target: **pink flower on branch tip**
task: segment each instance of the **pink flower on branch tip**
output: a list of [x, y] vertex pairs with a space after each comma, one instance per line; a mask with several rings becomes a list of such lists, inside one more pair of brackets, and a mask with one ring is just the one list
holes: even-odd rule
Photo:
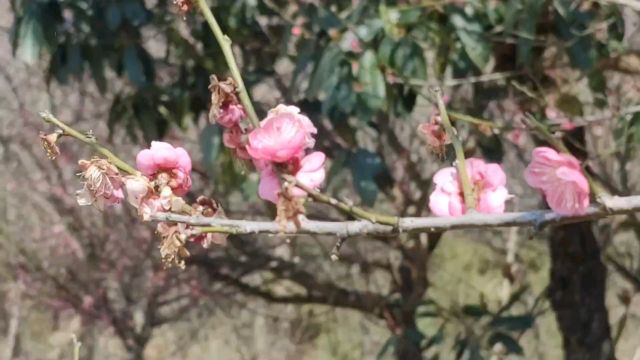
[[79, 165], [82, 171], [80, 174], [84, 182], [83, 188], [76, 193], [77, 201], [79, 205], [96, 205], [99, 209], [103, 209], [106, 204], [108, 206], [120, 203], [124, 198], [123, 186], [124, 184], [123, 179], [117, 168], [106, 159], [94, 158], [89, 161], [85, 160], [80, 160]]
[[269, 111], [268, 117], [261, 121], [259, 128], [255, 129], [249, 134], [248, 139], [247, 151], [253, 160], [264, 160], [276, 163], [284, 163], [296, 158], [302, 158], [305, 149], [313, 147], [315, 143], [314, 136], [317, 132], [317, 130], [309, 118], [301, 114], [299, 108], [292, 106], [278, 105], [277, 107]]
[[[326, 175], [325, 167], [326, 157], [324, 153], [317, 151], [305, 156], [300, 162], [298, 167], [293, 173], [297, 181], [309, 188], [316, 189], [322, 185], [325, 179]], [[282, 185], [277, 175], [271, 166], [259, 165], [258, 163], [257, 166], [260, 171], [260, 180], [258, 190], [259, 197], [275, 204], [278, 204], [278, 198], [282, 190]], [[306, 196], [306, 192], [298, 187], [293, 187], [290, 191], [290, 195], [296, 197], [302, 197]]]
[[175, 148], [170, 144], [164, 142], [152, 141], [150, 149], [145, 149], [139, 152], [136, 158], [137, 168], [145, 175], [170, 187], [176, 195], [181, 196], [186, 194], [189, 190], [191, 186], [191, 174], [192, 164], [191, 159], [186, 150], [180, 147]]
[[[505, 209], [505, 202], [511, 197], [506, 187], [506, 176], [500, 164], [489, 163], [477, 158], [470, 158], [465, 161], [468, 174], [476, 201], [476, 211], [483, 213], [503, 213]], [[448, 167], [440, 170], [434, 175], [433, 181], [435, 185], [435, 189], [429, 197], [429, 207], [432, 213], [437, 216], [460, 216], [466, 212], [462, 187], [456, 167]]]
[[584, 175], [579, 161], [574, 157], [568, 154], [562, 154], [551, 148], [547, 147], [539, 147], [533, 150], [531, 162], [525, 171], [525, 180], [531, 186], [542, 191], [549, 206], [554, 212], [564, 215], [576, 215], [583, 214], [589, 205], [589, 200], [590, 190], [588, 180]]

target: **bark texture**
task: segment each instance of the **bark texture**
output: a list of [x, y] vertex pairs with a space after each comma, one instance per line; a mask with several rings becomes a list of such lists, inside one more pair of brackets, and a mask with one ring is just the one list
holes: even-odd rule
[[565, 359], [570, 360], [589, 360], [614, 359], [614, 352], [611, 339], [607, 310], [605, 304], [606, 282], [606, 268], [602, 260], [600, 248], [593, 231], [591, 221], [554, 227], [551, 231], [549, 239], [549, 245], [551, 253], [551, 262], [549, 296], [563, 338]]

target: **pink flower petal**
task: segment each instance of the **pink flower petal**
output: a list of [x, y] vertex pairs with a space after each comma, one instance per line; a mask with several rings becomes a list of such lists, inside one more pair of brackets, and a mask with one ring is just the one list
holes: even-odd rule
[[258, 189], [258, 193], [259, 197], [263, 199], [271, 202], [276, 204], [278, 199], [278, 195], [281, 190], [281, 185], [279, 180], [275, 173], [271, 169], [267, 169], [260, 174], [260, 179]]

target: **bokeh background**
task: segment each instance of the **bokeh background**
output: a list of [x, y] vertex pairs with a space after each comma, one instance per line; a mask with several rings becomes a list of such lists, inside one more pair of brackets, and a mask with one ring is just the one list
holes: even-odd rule
[[[207, 123], [209, 76], [229, 74], [220, 50], [198, 11], [181, 13], [172, 1], [162, 0], [0, 0], [0, 185], [0, 359], [73, 359], [72, 334], [81, 342], [80, 359], [600, 359], [608, 348], [618, 359], [640, 359], [640, 221], [632, 214], [561, 229], [496, 229], [346, 239], [338, 261], [330, 261], [334, 237], [231, 236], [228, 247], [194, 248], [185, 270], [162, 268], [153, 224], [139, 222], [130, 208], [117, 207], [104, 212], [75, 205], [77, 159], [91, 157], [90, 150], [71, 140], [61, 142], [62, 155], [52, 163], [39, 146], [38, 131], [52, 131], [38, 118], [38, 110], [48, 110], [79, 129], [92, 132], [128, 162], [152, 140], [161, 139], [187, 148], [194, 160], [194, 186], [189, 199], [203, 193], [220, 201], [231, 219], [273, 219], [274, 207], [256, 198], [257, 176], [222, 146], [220, 127]], [[378, 211], [408, 216], [429, 215], [426, 206], [434, 172], [452, 163], [451, 153], [434, 153], [416, 130], [433, 115], [430, 88], [439, 85], [449, 98], [449, 106], [468, 155], [504, 164], [511, 194], [509, 211], [545, 208], [541, 197], [524, 183], [522, 173], [539, 138], [527, 128], [527, 115], [539, 119], [568, 144], [610, 191], [620, 195], [640, 194], [638, 146], [640, 142], [640, 4], [630, 0], [462, 0], [350, 1], [218, 0], [209, 3], [229, 38], [260, 116], [278, 103], [299, 105], [319, 129], [318, 147], [331, 158], [325, 192]], [[307, 205], [309, 218], [343, 221], [346, 217], [323, 205]]]

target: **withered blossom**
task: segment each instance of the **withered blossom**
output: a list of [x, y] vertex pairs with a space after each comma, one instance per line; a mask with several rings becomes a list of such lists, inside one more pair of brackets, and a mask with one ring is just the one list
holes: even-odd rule
[[429, 122], [419, 125], [418, 130], [424, 137], [430, 149], [436, 154], [440, 156], [444, 154], [445, 150], [445, 146], [451, 142], [447, 135], [441, 123], [433, 119]]
[[291, 195], [291, 188], [290, 184], [285, 184], [284, 188], [279, 197], [276, 206], [276, 221], [279, 225], [281, 231], [286, 233], [288, 222], [291, 221], [295, 224], [296, 228], [301, 228], [300, 220], [300, 216], [305, 214], [305, 210], [304, 206], [305, 198], [295, 197]]
[[[199, 196], [196, 201], [196, 203], [192, 206], [196, 214], [206, 217], [222, 218], [226, 218], [224, 211], [218, 202], [204, 196]], [[194, 242], [200, 243], [204, 248], [208, 248], [213, 244], [225, 246], [227, 242], [228, 235], [223, 233], [199, 233], [191, 239]]]
[[83, 188], [76, 192], [77, 203], [82, 206], [89, 205], [94, 205], [102, 210], [106, 204], [107, 206], [120, 203], [124, 198], [124, 194], [123, 189], [124, 185], [124, 181], [117, 168], [106, 159], [96, 158], [89, 160], [80, 160], [79, 165], [82, 171], [80, 175], [84, 183]]
[[185, 263], [184, 259], [188, 258], [190, 254], [185, 247], [185, 243], [188, 236], [187, 228], [185, 224], [171, 224], [162, 222], [157, 225], [157, 233], [161, 236], [162, 240], [159, 247], [162, 261], [166, 268], [174, 266], [184, 269], [185, 267]]
[[62, 134], [58, 132], [47, 134], [40, 132], [39, 137], [42, 146], [45, 151], [46, 155], [50, 160], [54, 160], [60, 155], [60, 151], [57, 145], [57, 141]]
[[173, 2], [177, 7], [178, 9], [183, 15], [190, 11], [193, 7], [193, 4], [191, 0], [174, 0]]
[[223, 109], [224, 108], [228, 108], [233, 105], [238, 105], [239, 103], [237, 96], [238, 84], [230, 77], [223, 81], [218, 80], [217, 76], [211, 74], [210, 79], [210, 84], [208, 88], [211, 93], [211, 105], [209, 113], [209, 121], [212, 123], [216, 123]]

